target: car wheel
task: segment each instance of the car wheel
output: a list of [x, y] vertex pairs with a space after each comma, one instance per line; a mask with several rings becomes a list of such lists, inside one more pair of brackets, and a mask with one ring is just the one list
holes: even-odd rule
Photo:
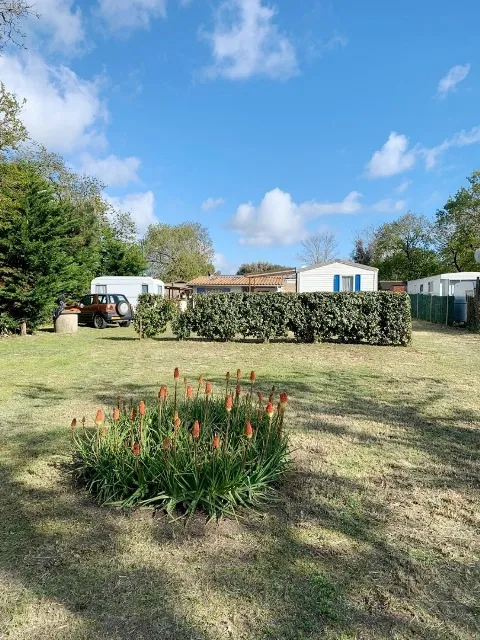
[[119, 323], [120, 326], [123, 327], [129, 327], [131, 325], [131, 321], [129, 321], [131, 320]]
[[129, 311], [129, 306], [127, 302], [121, 302], [117, 304], [117, 309], [118, 315], [123, 316], [127, 315]]
[[105, 320], [101, 315], [97, 314], [96, 314], [93, 319], [93, 324], [96, 329], [103, 329], [107, 326], [107, 322]]

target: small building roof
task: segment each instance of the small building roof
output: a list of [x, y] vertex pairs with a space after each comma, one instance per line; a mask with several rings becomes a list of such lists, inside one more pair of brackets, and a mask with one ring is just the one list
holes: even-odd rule
[[425, 276], [421, 278], [410, 280], [407, 282], [411, 283], [420, 281], [433, 279], [450, 280], [475, 280], [480, 277], [480, 271], [476, 272], [455, 272], [438, 274], [429, 276]]
[[298, 269], [297, 271], [300, 272], [311, 270], [321, 267], [329, 265], [338, 264], [338, 263], [367, 270], [374, 271], [378, 271], [378, 268], [373, 267], [365, 265], [351, 261], [340, 259], [334, 259], [327, 261], [318, 263]]
[[190, 281], [188, 285], [192, 287], [203, 286], [217, 287], [230, 286], [266, 286], [279, 287], [283, 285], [285, 278], [282, 276], [269, 276], [265, 275], [259, 276], [254, 276], [221, 275], [219, 276], [200, 276]]

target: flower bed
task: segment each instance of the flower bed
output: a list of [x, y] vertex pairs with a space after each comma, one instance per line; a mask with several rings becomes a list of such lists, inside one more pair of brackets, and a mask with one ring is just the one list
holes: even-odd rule
[[169, 392], [165, 386], [161, 387], [156, 401], [148, 405], [143, 400], [135, 407], [118, 398], [116, 408], [106, 416], [98, 409], [93, 428], [87, 427], [84, 417], [81, 426], [72, 420], [75, 473], [99, 503], [124, 507], [151, 505], [171, 513], [179, 507], [189, 516], [197, 509], [204, 511], [210, 518], [234, 514], [238, 507], [253, 507], [272, 497], [275, 485], [289, 467], [288, 441], [284, 429], [287, 395], [283, 393], [277, 398], [273, 388], [266, 401], [256, 387], [255, 372], [251, 373], [249, 382], [242, 388], [241, 371], [233, 381], [228, 373], [223, 389], [214, 394], [212, 383], [201, 378], [192, 386], [185, 378], [182, 382], [177, 368], [174, 374], [174, 388]]

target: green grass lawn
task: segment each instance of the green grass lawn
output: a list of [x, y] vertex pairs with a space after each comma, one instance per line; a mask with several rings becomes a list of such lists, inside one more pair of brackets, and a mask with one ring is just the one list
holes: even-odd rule
[[[82, 330], [75, 336], [59, 336], [43, 331], [32, 337], [0, 340], [0, 638], [87, 640], [141, 639], [210, 640], [305, 639], [480, 638], [479, 578], [480, 337], [417, 323], [412, 347], [395, 348], [326, 344], [233, 344], [163, 340], [138, 342], [132, 329]], [[219, 383], [227, 369], [255, 370], [267, 390], [272, 382], [292, 395], [288, 420], [296, 466], [280, 490], [279, 501], [261, 514], [207, 524], [198, 516], [185, 528], [182, 521], [171, 523], [149, 511], [127, 513], [96, 507], [82, 490], [72, 487], [68, 475], [70, 419], [86, 415], [91, 423], [99, 406], [111, 406], [116, 395], [140, 399], [156, 395], [160, 383], [170, 383], [175, 365], [191, 379], [201, 373]]]

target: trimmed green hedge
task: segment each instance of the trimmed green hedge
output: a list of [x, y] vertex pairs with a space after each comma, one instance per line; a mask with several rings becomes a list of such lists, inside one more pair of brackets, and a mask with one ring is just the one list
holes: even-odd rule
[[468, 330], [476, 333], [480, 333], [480, 312], [479, 305], [475, 297], [467, 297], [467, 328]]
[[161, 333], [166, 331], [168, 323], [173, 321], [178, 310], [172, 301], [165, 299], [160, 295], [147, 293], [139, 295], [134, 317], [134, 326], [135, 330], [141, 337], [152, 338]]
[[286, 337], [289, 331], [293, 332], [298, 341], [307, 342], [337, 340], [350, 343], [365, 343], [377, 345], [407, 345], [411, 339], [411, 309], [408, 294], [387, 292], [343, 293], [317, 293], [300, 294], [270, 293], [239, 294], [225, 293], [196, 296], [193, 308], [176, 318], [172, 324], [173, 333], [180, 339], [188, 338], [192, 332], [205, 339], [228, 341], [238, 336], [263, 340]]

